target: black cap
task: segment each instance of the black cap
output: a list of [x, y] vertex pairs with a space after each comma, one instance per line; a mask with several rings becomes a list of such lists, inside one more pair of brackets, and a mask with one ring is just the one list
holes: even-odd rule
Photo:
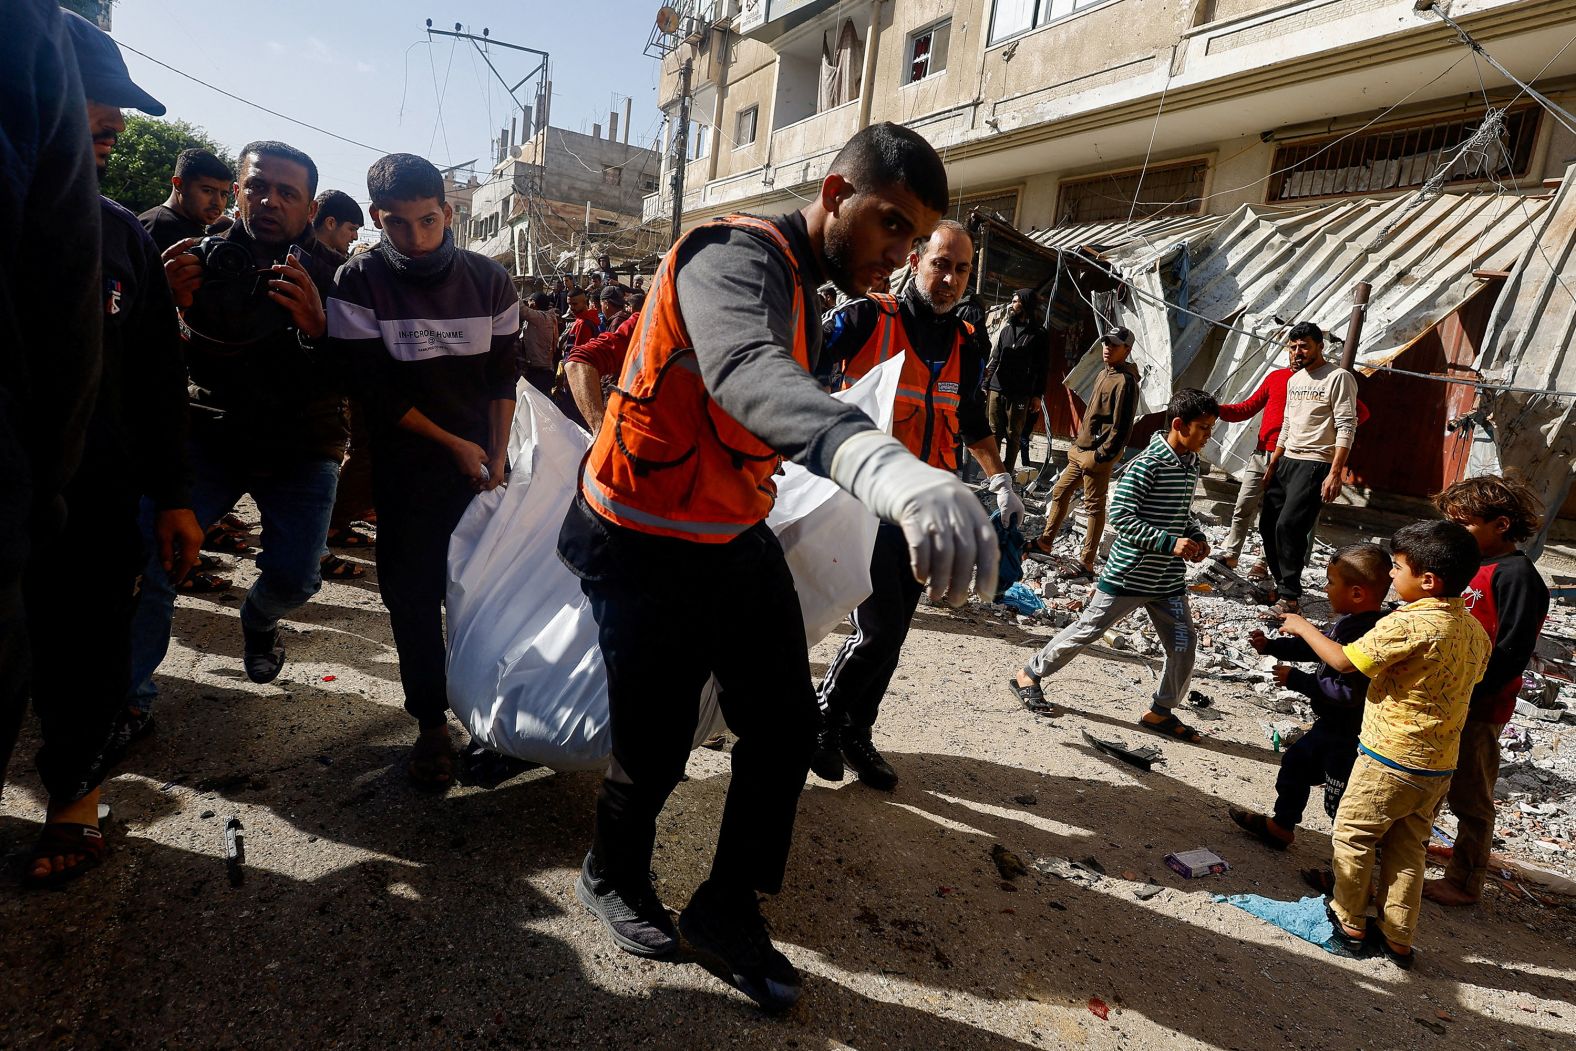
[[602, 287], [599, 295], [600, 301], [611, 303], [620, 308], [624, 306], [624, 291], [616, 284], [607, 284]]
[[72, 12], [64, 13], [80, 73], [84, 94], [90, 100], [108, 106], [137, 109], [152, 116], [164, 116], [166, 107], [133, 82], [118, 47], [110, 36], [87, 19]]
[[1111, 345], [1123, 345], [1132, 346], [1133, 336], [1128, 328], [1121, 326], [1115, 326], [1102, 335], [1102, 342]]

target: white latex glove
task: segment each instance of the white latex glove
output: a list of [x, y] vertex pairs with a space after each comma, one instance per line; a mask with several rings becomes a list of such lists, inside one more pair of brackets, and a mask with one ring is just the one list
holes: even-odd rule
[[997, 496], [997, 506], [1003, 525], [1010, 528], [1020, 525], [1026, 512], [1024, 503], [1014, 490], [1009, 473], [1004, 472], [990, 476], [987, 480], [987, 487]]
[[993, 526], [978, 499], [956, 476], [923, 463], [896, 439], [880, 431], [871, 430], [854, 435], [840, 446], [831, 465], [831, 479], [882, 518], [901, 526], [910, 548], [911, 562], [916, 579], [927, 584], [931, 598], [959, 608], [967, 601], [971, 577], [980, 595], [993, 596], [997, 585], [1000, 553]]

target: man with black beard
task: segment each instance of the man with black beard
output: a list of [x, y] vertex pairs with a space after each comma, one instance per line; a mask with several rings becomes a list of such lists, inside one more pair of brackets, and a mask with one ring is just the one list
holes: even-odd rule
[[[164, 268], [176, 305], [182, 309], [191, 384], [192, 502], [200, 524], [212, 527], [246, 493], [254, 498], [262, 517], [260, 575], [240, 608], [244, 672], [253, 683], [268, 683], [278, 675], [286, 657], [278, 632], [278, 620], [310, 599], [321, 588], [320, 563], [348, 434], [341, 369], [320, 347], [327, 326], [323, 303], [335, 272], [333, 263], [311, 231], [318, 174], [311, 157], [281, 142], [261, 141], [245, 145], [238, 160], [237, 222], [221, 236], [205, 239], [196, 255], [190, 238], [164, 252]], [[132, 689], [126, 712], [128, 737], [148, 732], [156, 690], [151, 678], [167, 652], [175, 596], [170, 578], [156, 558], [148, 564], [134, 628]]]
[[[814, 200], [800, 211], [772, 218], [733, 215], [689, 231], [663, 258], [656, 277], [558, 539], [559, 557], [579, 576], [598, 626], [609, 700], [612, 757], [599, 794], [593, 843], [576, 886], [576, 897], [599, 918], [621, 950], [648, 957], [671, 957], [680, 933], [761, 1007], [782, 1011], [798, 1000], [803, 981], [768, 936], [757, 895], [781, 891], [817, 721], [802, 611], [782, 546], [765, 521], [775, 498], [774, 473], [785, 456], [839, 485], [879, 516], [901, 524], [913, 575], [954, 606], [965, 602], [972, 577], [988, 589], [997, 578], [998, 548], [988, 519], [975, 496], [954, 477], [920, 460], [856, 408], [829, 398], [811, 373], [823, 335], [812, 308], [815, 287], [829, 277], [853, 297], [899, 265], [915, 240], [932, 230], [948, 200], [945, 170], [936, 152], [912, 129], [884, 122], [863, 129], [838, 151]], [[721, 687], [720, 710], [737, 739], [711, 872], [673, 925], [649, 877], [659, 812], [682, 776], [697, 726], [699, 694], [713, 673]]]
[[[943, 219], [928, 238], [908, 256], [914, 279], [902, 297], [873, 292], [838, 311], [824, 326], [824, 352], [833, 359], [832, 390], [844, 388], [884, 361], [901, 354], [904, 358], [894, 411], [894, 434], [916, 457], [944, 471], [956, 472], [959, 437], [985, 472], [1004, 522], [1025, 513], [997, 452], [979, 389], [985, 363], [969, 326], [952, 313], [968, 286], [974, 246], [965, 226]], [[911, 571], [908, 544], [899, 525], [884, 521], [879, 528], [870, 568], [872, 593], [850, 616], [853, 631], [829, 666], [818, 692], [824, 719], [810, 768], [823, 779], [841, 781], [846, 760], [862, 782], [880, 790], [893, 790], [899, 778], [872, 743], [872, 730], [882, 698], [893, 675], [923, 587]]]
[[[103, 371], [80, 468], [65, 490], [65, 524], [43, 541], [27, 575], [26, 601], [33, 662], [32, 697], [43, 737], [37, 767], [49, 797], [44, 828], [32, 851], [26, 883], [49, 886], [74, 878], [98, 863], [106, 850], [98, 825], [99, 787], [116, 759], [112, 739], [128, 680], [130, 626], [144, 550], [138, 527], [139, 496], [149, 502], [152, 561], [179, 578], [195, 563], [202, 539], [185, 486], [186, 381], [174, 311], [156, 246], [131, 212], [101, 196]], [[87, 20], [70, 13], [66, 23], [80, 70], [99, 179], [125, 125], [120, 106], [133, 106], [157, 117], [165, 108], [131, 81], [112, 38]]]

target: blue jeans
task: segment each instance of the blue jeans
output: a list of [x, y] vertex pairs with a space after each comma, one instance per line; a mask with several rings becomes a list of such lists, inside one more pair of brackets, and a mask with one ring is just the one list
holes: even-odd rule
[[[251, 631], [271, 631], [282, 617], [304, 604], [321, 588], [320, 561], [326, 550], [326, 537], [337, 489], [339, 462], [327, 459], [304, 460], [281, 465], [265, 473], [215, 458], [194, 447], [191, 454], [193, 468], [192, 507], [198, 521], [206, 530], [232, 509], [241, 496], [250, 493], [258, 506], [262, 520], [261, 552], [256, 559], [260, 574], [239, 611], [242, 627]], [[152, 678], [168, 651], [176, 592], [159, 562], [153, 532], [154, 509], [149, 501], [143, 500], [140, 523], [151, 557], [145, 569], [140, 597], [132, 626], [131, 708], [147, 712], [158, 694]]]

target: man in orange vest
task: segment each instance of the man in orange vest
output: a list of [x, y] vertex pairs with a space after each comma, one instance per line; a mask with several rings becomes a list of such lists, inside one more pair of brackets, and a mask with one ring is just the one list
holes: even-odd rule
[[647, 957], [671, 956], [678, 935], [649, 878], [658, 814], [683, 772], [696, 730], [699, 695], [711, 675], [719, 681], [723, 716], [737, 739], [713, 866], [679, 917], [678, 927], [696, 950], [718, 960], [735, 985], [767, 1010], [787, 1009], [802, 991], [799, 975], [768, 938], [756, 895], [781, 890], [797, 804], [815, 742], [818, 714], [798, 598], [782, 548], [764, 521], [776, 497], [772, 476], [786, 457], [831, 480], [905, 532], [913, 571], [937, 599], [960, 605], [976, 575], [982, 591], [994, 586], [998, 557], [995, 536], [980, 502], [957, 478], [918, 459], [862, 412], [827, 395], [810, 373], [822, 341], [815, 290], [827, 278], [856, 298], [902, 262], [915, 239], [929, 235], [948, 203], [945, 169], [935, 151], [915, 131], [885, 122], [857, 133], [835, 157], [814, 201], [798, 212], [769, 219], [737, 216], [701, 225], [675, 243], [659, 267], [558, 540], [559, 557], [579, 576], [597, 624], [608, 685], [612, 757], [598, 798], [595, 835], [575, 891], [623, 950]]
[[[824, 327], [825, 356], [833, 358], [832, 388], [844, 388], [890, 357], [904, 355], [894, 414], [894, 435], [917, 457], [942, 470], [956, 472], [959, 436], [986, 474], [1005, 525], [1025, 514], [993, 437], [980, 389], [985, 363], [970, 326], [952, 313], [967, 289], [973, 266], [974, 244], [965, 226], [943, 219], [927, 241], [908, 256], [913, 282], [900, 298], [874, 292], [845, 306]], [[810, 767], [825, 780], [842, 781], [845, 760], [864, 784], [888, 792], [896, 786], [898, 776], [872, 743], [872, 729], [923, 589], [910, 570], [907, 543], [900, 528], [884, 521], [879, 529], [870, 567], [872, 593], [849, 617], [854, 629], [829, 666], [818, 691], [824, 719]]]

